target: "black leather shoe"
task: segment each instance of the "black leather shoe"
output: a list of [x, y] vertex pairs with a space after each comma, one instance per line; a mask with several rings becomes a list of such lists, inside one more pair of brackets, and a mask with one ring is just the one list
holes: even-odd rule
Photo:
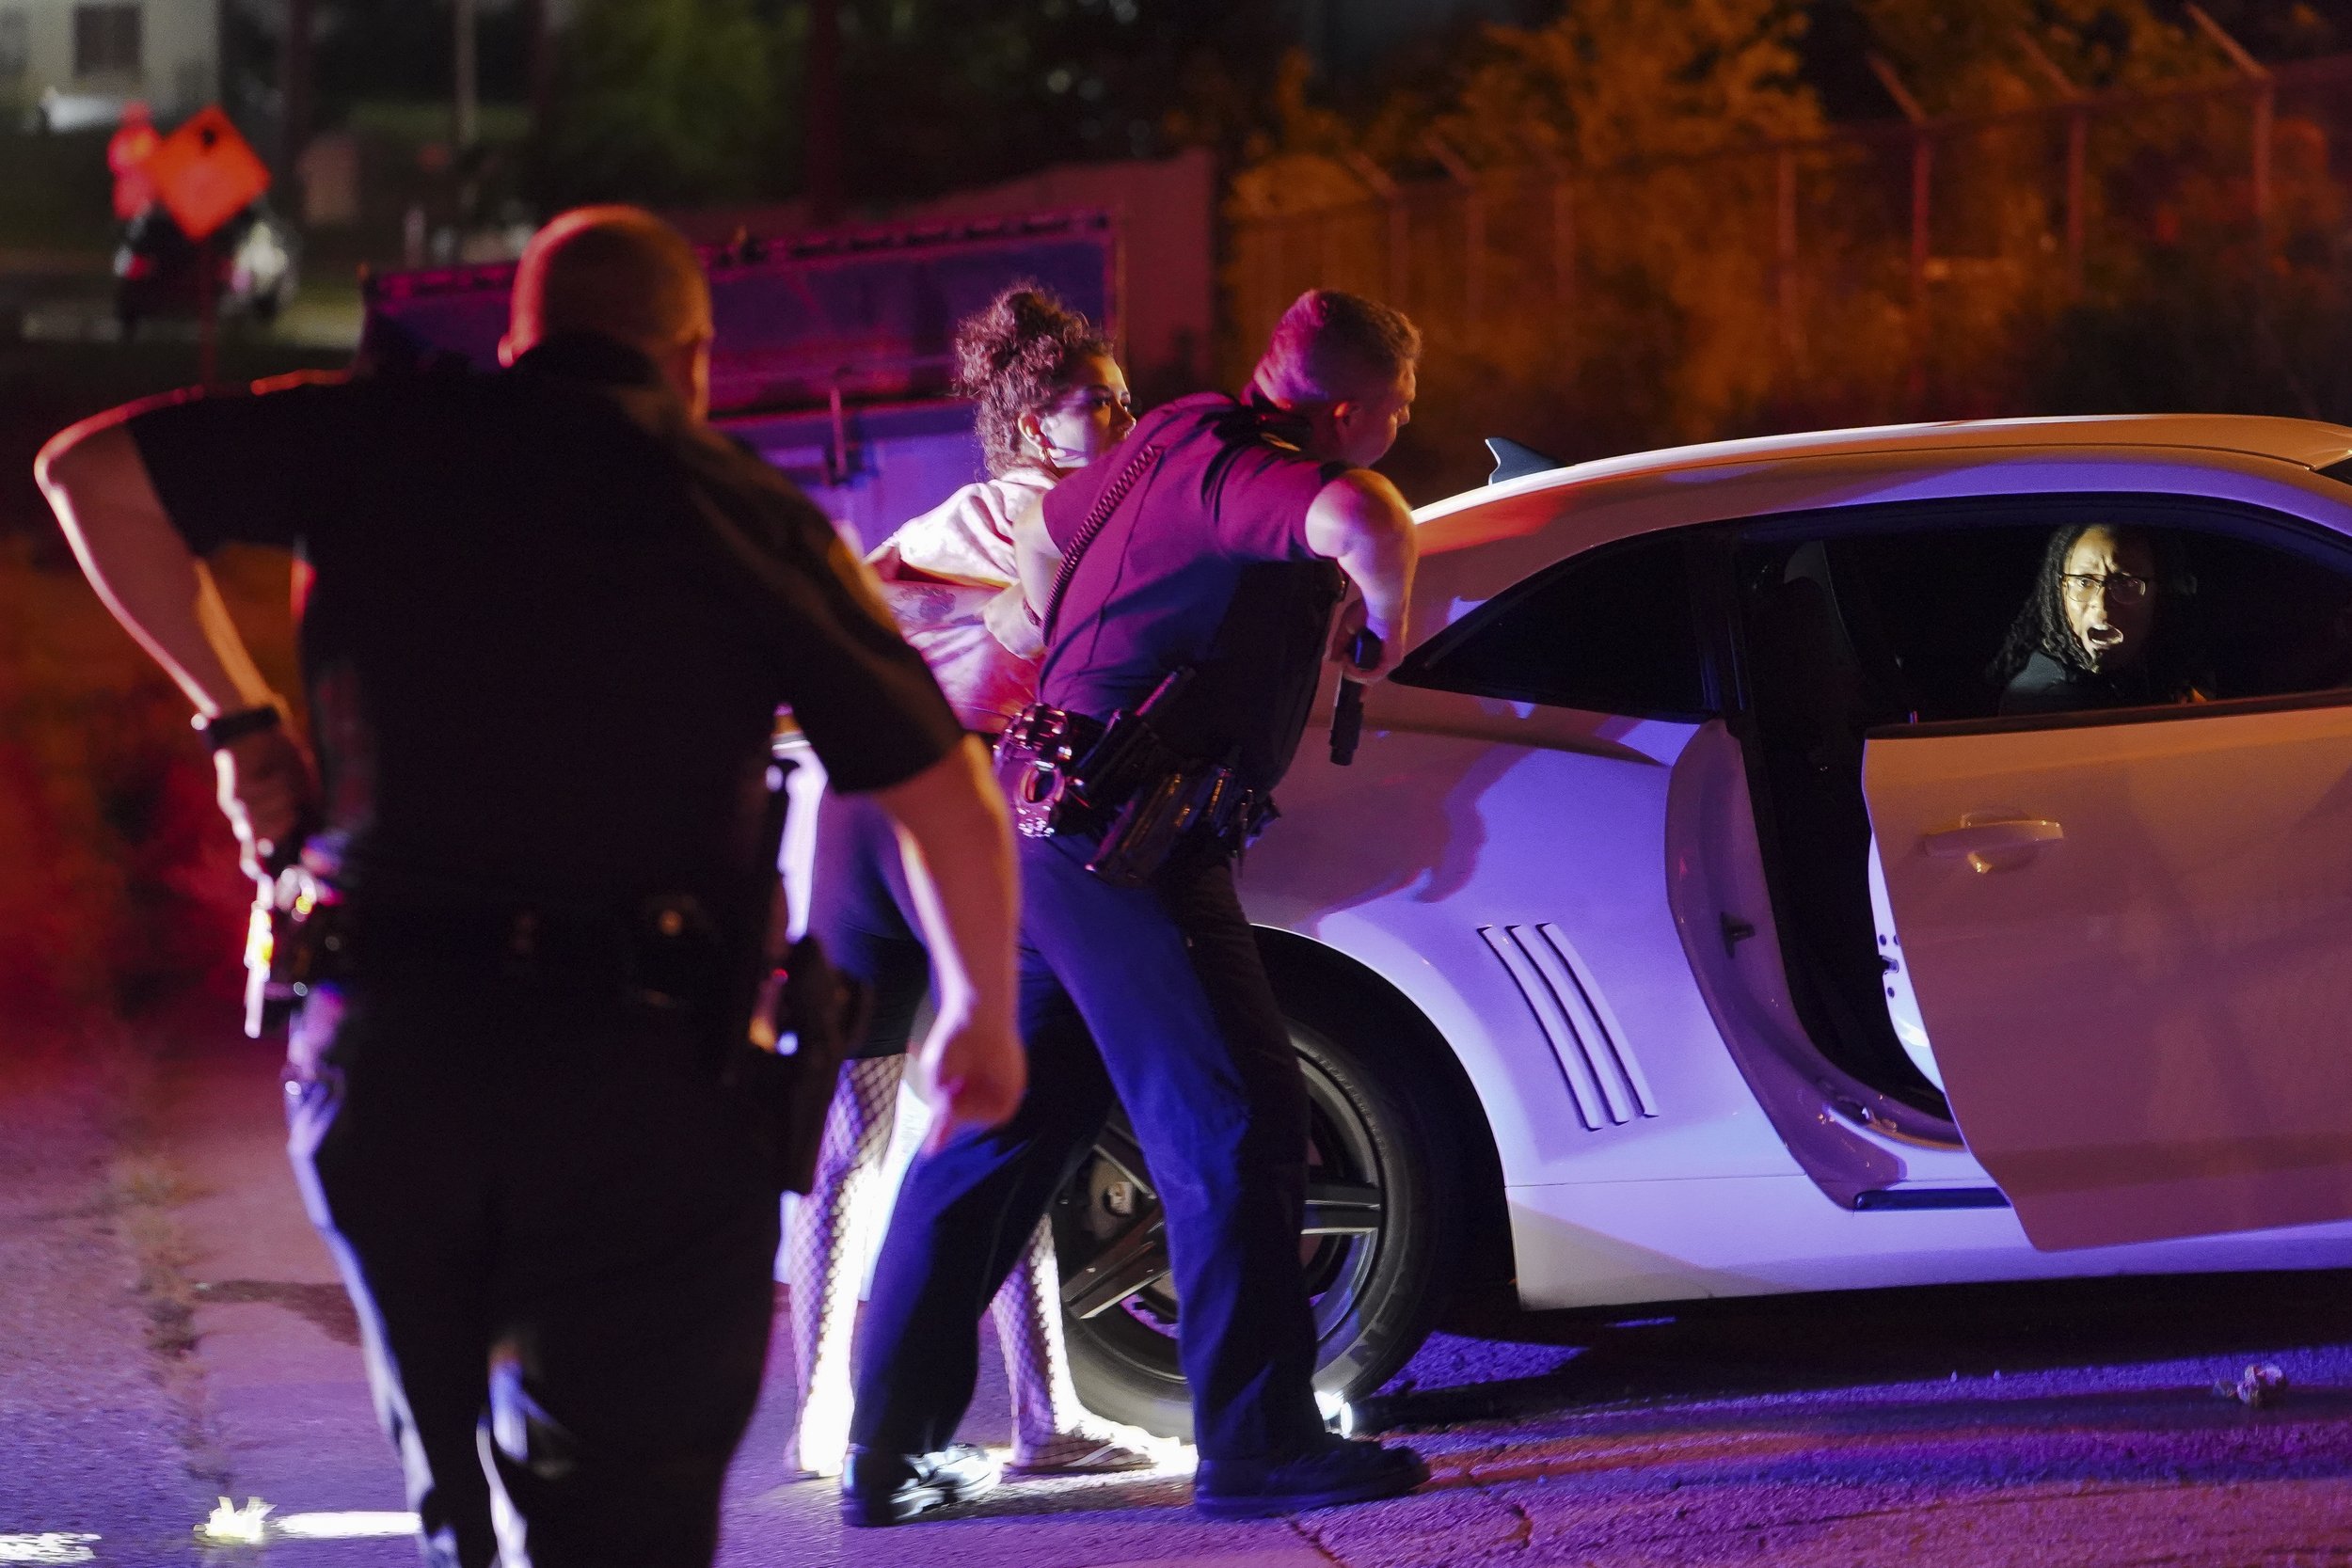
[[1304, 1450], [1283, 1458], [1261, 1460], [1200, 1460], [1194, 1480], [1194, 1507], [1201, 1513], [1217, 1518], [1256, 1518], [1375, 1499], [1408, 1492], [1428, 1479], [1428, 1467], [1411, 1449], [1328, 1437]]
[[898, 1524], [931, 1510], [966, 1501], [991, 1491], [999, 1481], [999, 1463], [976, 1445], [958, 1443], [934, 1452], [908, 1455], [871, 1450], [855, 1446], [850, 1448], [841, 1478], [841, 1512], [844, 1524], [855, 1527], [879, 1527]]

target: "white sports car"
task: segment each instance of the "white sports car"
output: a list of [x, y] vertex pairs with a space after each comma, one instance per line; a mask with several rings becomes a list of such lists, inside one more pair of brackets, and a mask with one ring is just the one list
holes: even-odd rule
[[[1949, 1281], [2352, 1264], [2352, 429], [2278, 419], [2170, 416], [1899, 427], [1720, 443], [1556, 468], [1503, 442], [1496, 483], [1424, 509], [1415, 646], [1393, 680], [1372, 689], [1361, 749], [1343, 768], [1313, 730], [1280, 796], [1285, 816], [1246, 859], [1242, 882], [1306, 1065], [1316, 1114], [1308, 1248], [1330, 1393], [1359, 1396], [1403, 1365], [1458, 1285], [1509, 1280], [1534, 1308]], [[1169, 1335], [1176, 1318], [1146, 1162], [1114, 1126], [1057, 1210], [1075, 1363], [1087, 1400], [1106, 1414], [1177, 1432], [1187, 1422]], [[1990, 665], [2042, 578], [2052, 533], [2089, 522], [2142, 539], [2156, 642], [2183, 681], [2118, 707], [2114, 682], [2010, 718]]]

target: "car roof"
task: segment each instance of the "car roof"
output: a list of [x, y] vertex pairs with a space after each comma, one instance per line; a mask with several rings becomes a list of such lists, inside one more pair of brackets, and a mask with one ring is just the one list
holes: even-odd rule
[[1423, 529], [1458, 518], [1454, 525], [1434, 530], [1423, 545], [1438, 548], [1531, 531], [1556, 515], [1563, 494], [1601, 482], [1761, 462], [1908, 451], [1944, 455], [1973, 450], [2042, 449], [2206, 451], [2253, 456], [2317, 469], [2352, 458], [2352, 428], [2320, 421], [2267, 416], [2195, 414], [2053, 417], [1913, 423], [1761, 436], [1662, 449], [1566, 466], [1470, 490], [1420, 508], [1414, 515]]

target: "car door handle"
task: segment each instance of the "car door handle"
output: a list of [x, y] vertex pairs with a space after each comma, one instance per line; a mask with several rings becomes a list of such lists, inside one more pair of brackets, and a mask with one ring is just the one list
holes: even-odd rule
[[2008, 851], [2029, 850], [2065, 839], [2061, 823], [2034, 817], [1963, 821], [1958, 826], [1926, 834], [1921, 843], [1931, 856], [1943, 859], [1964, 858], [1979, 871], [1993, 870], [1994, 863], [1988, 858]]

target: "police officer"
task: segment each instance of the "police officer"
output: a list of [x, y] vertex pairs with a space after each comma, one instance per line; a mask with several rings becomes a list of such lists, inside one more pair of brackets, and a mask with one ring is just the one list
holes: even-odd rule
[[[289, 1096], [295, 1174], [358, 1308], [379, 1414], [399, 1450], [432, 1562], [707, 1564], [725, 1466], [753, 1408], [770, 1331], [777, 1213], [772, 1119], [723, 1077], [723, 966], [764, 907], [770, 877], [757, 863], [772, 716], [789, 704], [838, 789], [872, 792], [903, 828], [946, 1006], [916, 1069], [946, 1127], [986, 1126], [1011, 1111], [1022, 1074], [1011, 1018], [1010, 842], [979, 754], [826, 520], [782, 479], [706, 425], [710, 297], [691, 247], [650, 214], [607, 207], [561, 215], [535, 237], [517, 273], [502, 373], [281, 387], [246, 397], [187, 394], [96, 417], [51, 441], [38, 472], [93, 583], [196, 705], [249, 867], [282, 856], [314, 820], [305, 855], [336, 903], [337, 960], [293, 1030]], [[300, 631], [318, 774], [230, 624], [201, 558], [231, 541], [295, 547], [314, 574]]]
[[[1247, 1518], [1408, 1491], [1427, 1475], [1412, 1452], [1327, 1435], [1311, 1388], [1317, 1345], [1299, 1260], [1309, 1117], [1301, 1073], [1233, 884], [1232, 855], [1298, 745], [1327, 648], [1368, 628], [1385, 650], [1359, 673], [1376, 675], [1401, 643], [1416, 552], [1408, 512], [1391, 485], [1363, 467], [1387, 452], [1414, 399], [1418, 334], [1397, 311], [1352, 295], [1320, 290], [1299, 298], [1278, 326], [1246, 403], [1214, 393], [1182, 399], [1142, 418], [1120, 449], [1048, 493], [1016, 531], [1024, 579], [1045, 639], [1036, 727], [1092, 736], [1188, 670], [1184, 689], [1152, 718], [1153, 745], [1216, 786], [1232, 832], [1182, 841], [1155, 870], [1133, 862], [1097, 819], [1018, 841], [1023, 881], [1022, 1025], [1030, 1056], [1029, 1091], [1004, 1127], [961, 1132], [910, 1169], [876, 1269], [843, 1492], [848, 1522], [886, 1525], [985, 1488], [986, 1462], [951, 1439], [975, 1385], [977, 1315], [1118, 1096], [1130, 1113], [1163, 1204], [1200, 1458], [1195, 1505], [1212, 1515]], [[1072, 789], [1101, 792], [1073, 753]], [[1333, 616], [1349, 583], [1359, 593], [1333, 637]]]

